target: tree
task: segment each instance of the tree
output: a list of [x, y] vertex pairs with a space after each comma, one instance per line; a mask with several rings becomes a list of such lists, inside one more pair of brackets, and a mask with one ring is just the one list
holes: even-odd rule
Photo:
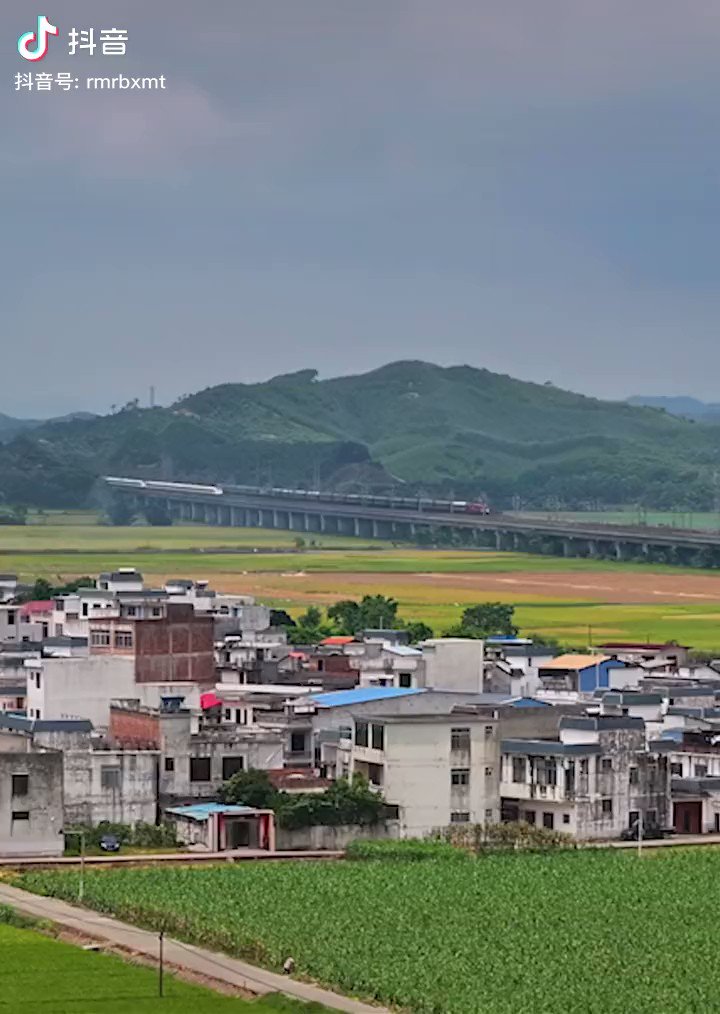
[[266, 771], [250, 768], [238, 772], [222, 785], [219, 793], [221, 801], [230, 804], [241, 804], [263, 809], [274, 808], [278, 794], [271, 781]]
[[360, 613], [361, 629], [394, 629], [397, 624], [398, 601], [380, 594], [364, 596], [360, 603]]
[[50, 582], [43, 578], [38, 578], [34, 583], [32, 590], [32, 601], [46, 601], [52, 598], [54, 590]]
[[293, 628], [297, 626], [296, 623], [286, 610], [280, 609], [271, 609], [270, 614], [269, 625], [272, 627], [289, 627]]
[[362, 624], [360, 606], [358, 602], [353, 600], [341, 600], [329, 607], [327, 611], [328, 618], [335, 623], [340, 634], [349, 635], [354, 635], [362, 628]]
[[127, 526], [131, 525], [135, 517], [135, 512], [127, 501], [116, 497], [108, 506], [106, 510], [107, 515], [110, 522], [113, 526]]
[[421, 621], [412, 621], [405, 624], [403, 629], [408, 633], [410, 643], [415, 644], [433, 637], [435, 632], [428, 625]]
[[461, 622], [446, 633], [446, 636], [453, 636], [482, 639], [494, 636], [517, 636], [518, 628], [513, 624], [514, 605], [492, 602], [468, 607], [463, 613]]
[[292, 644], [316, 644], [333, 632], [331, 626], [323, 622], [323, 613], [318, 607], [310, 606], [305, 612], [299, 616], [296, 625], [288, 630], [288, 638]]

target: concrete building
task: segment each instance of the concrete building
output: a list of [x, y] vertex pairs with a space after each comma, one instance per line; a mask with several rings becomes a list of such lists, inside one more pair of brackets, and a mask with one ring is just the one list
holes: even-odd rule
[[89, 719], [96, 728], [107, 728], [110, 716], [110, 702], [117, 697], [137, 697], [134, 659], [129, 657], [93, 655], [83, 658], [49, 658], [29, 659], [25, 666], [27, 678], [27, 713], [30, 718], [46, 720]]
[[54, 751], [63, 757], [63, 800], [64, 822], [66, 826], [81, 824], [96, 825], [102, 821], [132, 824], [137, 822], [156, 823], [158, 812], [158, 751], [139, 751], [117, 750], [95, 734], [89, 720], [36, 720], [21, 716], [0, 715], [0, 736], [13, 743], [25, 743], [29, 752]]
[[192, 682], [208, 687], [215, 684], [215, 666], [212, 616], [195, 615], [192, 605], [171, 603], [155, 599], [148, 602], [146, 593], [142, 600], [121, 600], [119, 616], [100, 619], [91, 618], [89, 622], [90, 650], [93, 656], [131, 659], [136, 683], [161, 683]]
[[128, 593], [135, 593], [142, 592], [144, 588], [143, 575], [133, 567], [120, 567], [117, 571], [101, 573], [96, 582], [98, 589], [115, 594], [122, 592]]
[[244, 806], [212, 802], [171, 808], [167, 809], [167, 816], [174, 825], [178, 839], [189, 845], [199, 846], [212, 852], [248, 848], [275, 851], [275, 816], [273, 811]]
[[423, 686], [429, 689], [454, 690], [475, 693], [482, 693], [484, 689], [484, 642], [480, 640], [457, 638], [429, 639], [421, 644], [425, 669]]
[[6, 602], [0, 605], [0, 643], [7, 644], [39, 642], [42, 636], [42, 625], [31, 621], [22, 610], [21, 606]]
[[641, 815], [647, 825], [667, 826], [670, 818], [670, 774], [667, 745], [659, 742], [648, 745], [643, 719], [620, 716], [574, 717], [562, 717], [557, 739], [504, 738], [501, 747], [501, 791], [504, 820], [520, 820], [569, 833], [580, 839], [615, 839]]
[[158, 795], [159, 751], [141, 751], [101, 749], [89, 744], [85, 750], [72, 749], [64, 752], [64, 805], [65, 819], [68, 824], [96, 825], [103, 821], [133, 825], [139, 822], [154, 824], [158, 822]]
[[635, 642], [608, 642], [598, 646], [598, 650], [603, 654], [622, 661], [630, 665], [658, 665], [670, 672], [689, 664], [690, 647], [677, 644], [676, 642], [651, 643]]
[[350, 755], [350, 775], [361, 774], [380, 790], [389, 804], [397, 806], [401, 837], [423, 837], [438, 829], [457, 823], [495, 823], [500, 817], [499, 778], [499, 744], [496, 721], [491, 713], [487, 716], [468, 714], [365, 715], [354, 717]]
[[0, 856], [19, 856], [32, 855], [57, 856], [63, 854], [63, 755], [57, 751], [33, 749], [28, 737], [6, 730], [0, 730]]
[[117, 702], [111, 710], [109, 740], [114, 744], [125, 749], [151, 749], [159, 752], [158, 794], [161, 806], [177, 802], [213, 798], [223, 783], [238, 771], [250, 768], [267, 769], [282, 767], [284, 736], [280, 731], [258, 727], [249, 728], [197, 727], [197, 720], [188, 710], [143, 708], [137, 705]]
[[625, 685], [625, 664], [606, 655], [578, 654], [564, 654], [555, 658], [543, 661], [538, 667], [538, 676], [542, 691], [546, 693], [573, 695], [591, 695], [599, 689], [623, 689]]

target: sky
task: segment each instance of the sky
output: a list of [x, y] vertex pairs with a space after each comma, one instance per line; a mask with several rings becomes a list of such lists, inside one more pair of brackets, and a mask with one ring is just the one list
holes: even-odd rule
[[[26, 0], [13, 0], [1, 9], [0, 143], [0, 413], [37, 418], [81, 409], [102, 412], [137, 397], [145, 404], [153, 385], [159, 404], [219, 382], [251, 382], [310, 366], [327, 377], [368, 370], [398, 359], [467, 364], [609, 398], [638, 394], [690, 394], [718, 402], [720, 274], [717, 246], [720, 194], [720, 6], [713, 0], [350, 0], [56, 0], [40, 10]], [[72, 29], [126, 29], [126, 56], [68, 52]], [[17, 54], [17, 36], [34, 29], [39, 12], [60, 29], [43, 60], [32, 64]], [[166, 76], [166, 90], [90, 91], [87, 76]], [[53, 91], [14, 90], [19, 73], [52, 74]], [[54, 75], [70, 72], [80, 85], [68, 92], [57, 89]]]

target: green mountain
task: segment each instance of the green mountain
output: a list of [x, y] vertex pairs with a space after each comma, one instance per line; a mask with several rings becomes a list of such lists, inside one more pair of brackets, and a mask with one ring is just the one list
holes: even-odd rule
[[109, 473], [190, 480], [351, 489], [376, 489], [405, 485], [408, 490], [467, 496], [487, 494], [497, 506], [508, 506], [516, 496], [528, 505], [643, 502], [647, 506], [702, 509], [713, 504], [715, 467], [720, 467], [720, 428], [677, 418], [657, 409], [599, 400], [465, 366], [443, 368], [420, 362], [397, 362], [363, 375], [320, 380], [312, 369], [277, 377], [261, 384], [223, 384], [187, 397], [169, 408], [127, 409], [110, 416], [50, 423], [24, 433], [0, 449], [0, 489], [6, 501], [52, 506], [86, 502], [97, 475]]

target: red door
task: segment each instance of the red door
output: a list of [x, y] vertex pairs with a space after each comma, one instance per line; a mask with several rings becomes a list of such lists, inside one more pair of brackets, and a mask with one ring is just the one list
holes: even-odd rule
[[677, 834], [700, 834], [702, 831], [702, 805], [701, 801], [683, 801], [674, 803], [674, 829]]

